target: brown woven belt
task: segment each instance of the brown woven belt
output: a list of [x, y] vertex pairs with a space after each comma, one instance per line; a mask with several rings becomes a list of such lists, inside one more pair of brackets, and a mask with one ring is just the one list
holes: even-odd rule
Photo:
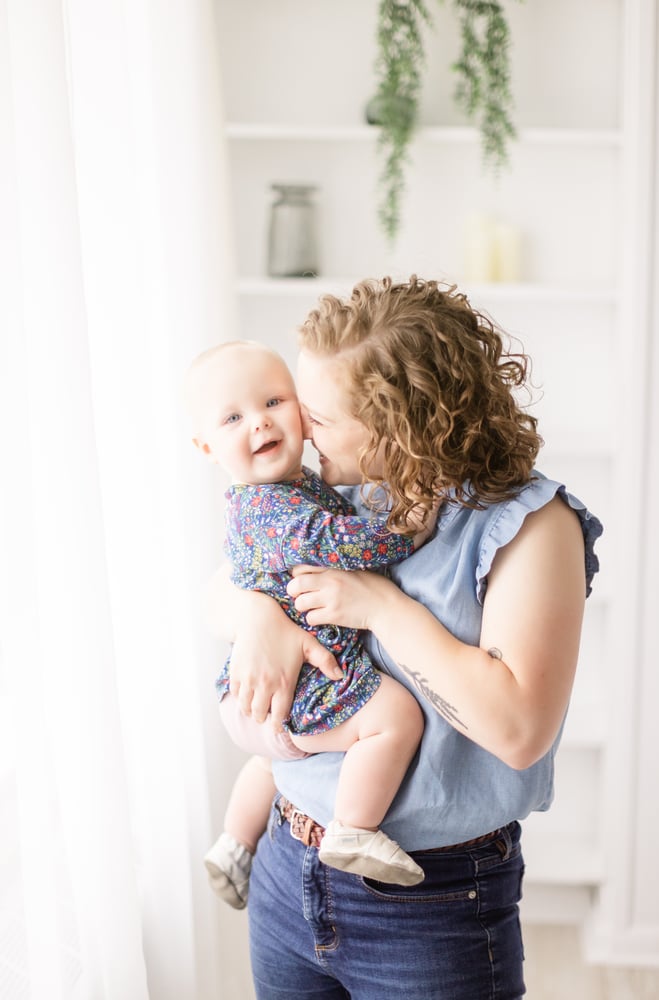
[[282, 818], [289, 823], [291, 836], [295, 839], [301, 841], [306, 847], [311, 846], [318, 848], [321, 840], [325, 833], [325, 828], [299, 810], [286, 798], [280, 797], [277, 803], [277, 808]]
[[[289, 823], [291, 836], [305, 845], [318, 848], [325, 832], [325, 828], [295, 807], [291, 802], [282, 796], [278, 800], [276, 806], [282, 818]], [[494, 831], [458, 844], [425, 850], [417, 853], [436, 853], [457, 851], [484, 843], [496, 837], [502, 833], [503, 827]]]

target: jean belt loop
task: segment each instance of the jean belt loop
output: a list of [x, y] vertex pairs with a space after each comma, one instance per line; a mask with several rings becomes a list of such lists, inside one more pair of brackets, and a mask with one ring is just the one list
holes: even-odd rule
[[502, 856], [502, 860], [508, 860], [512, 851], [512, 846], [511, 824], [502, 827], [498, 838], [496, 844], [500, 851]]
[[277, 815], [277, 826], [282, 826], [285, 821], [285, 818], [283, 814], [283, 803], [284, 801], [282, 796], [279, 793], [275, 798], [273, 804], [274, 809]]

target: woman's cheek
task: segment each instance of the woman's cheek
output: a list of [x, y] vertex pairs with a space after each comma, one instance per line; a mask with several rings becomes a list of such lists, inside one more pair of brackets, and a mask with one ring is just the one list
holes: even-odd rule
[[327, 436], [323, 433], [322, 428], [316, 426], [312, 428], [312, 438], [314, 446], [321, 454], [325, 453], [323, 445], [327, 443]]

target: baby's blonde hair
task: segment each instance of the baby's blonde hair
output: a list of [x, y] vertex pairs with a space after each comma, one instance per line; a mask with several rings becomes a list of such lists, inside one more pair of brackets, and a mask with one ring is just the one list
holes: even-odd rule
[[[300, 348], [315, 354], [337, 356], [344, 363], [346, 388], [353, 415], [370, 431], [370, 444], [359, 460], [364, 480], [381, 484], [390, 503], [389, 526], [404, 529], [407, 516], [418, 503], [429, 511], [439, 496], [451, 495], [465, 506], [479, 507], [514, 495], [529, 478], [542, 440], [537, 431], [537, 419], [522, 410], [513, 391], [528, 386], [529, 359], [524, 353], [507, 353], [500, 333], [489, 318], [471, 307], [466, 297], [454, 288], [412, 276], [407, 283], [394, 284], [391, 278], [358, 283], [347, 300], [325, 294], [299, 330]], [[380, 446], [383, 454], [383, 475], [374, 478], [368, 471]]]
[[194, 421], [199, 419], [198, 404], [199, 396], [204, 387], [207, 380], [211, 378], [214, 366], [220, 362], [222, 354], [228, 349], [237, 348], [256, 349], [271, 356], [276, 359], [288, 370], [285, 360], [278, 352], [263, 344], [250, 340], [234, 340], [219, 343], [205, 350], [195, 357], [188, 368], [184, 376], [181, 390], [183, 404], [190, 418]]

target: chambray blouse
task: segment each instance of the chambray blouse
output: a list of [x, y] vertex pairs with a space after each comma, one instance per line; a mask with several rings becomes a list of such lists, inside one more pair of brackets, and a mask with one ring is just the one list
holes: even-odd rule
[[[411, 679], [401, 671], [374, 636], [365, 634], [365, 643], [375, 662], [413, 692], [420, 702], [426, 719], [422, 744], [381, 827], [407, 851], [428, 849], [462, 842], [526, 817], [531, 811], [548, 809], [553, 799], [554, 759], [561, 734], [547, 754], [527, 770], [515, 770], [453, 728], [413, 687]], [[593, 545], [603, 530], [600, 521], [561, 484], [534, 472], [532, 480], [514, 498], [474, 511], [448, 502], [441, 508], [434, 536], [403, 562], [389, 570], [389, 574], [408, 595], [422, 602], [458, 639], [476, 646], [479, 641], [483, 603], [490, 571], [496, 552], [516, 536], [528, 514], [542, 508], [557, 495], [578, 514], [584, 535], [587, 595], [599, 566]], [[299, 761], [273, 761], [276, 786], [296, 806], [325, 826], [331, 818], [342, 753], [321, 753]], [[357, 489], [350, 498], [359, 505]]]

